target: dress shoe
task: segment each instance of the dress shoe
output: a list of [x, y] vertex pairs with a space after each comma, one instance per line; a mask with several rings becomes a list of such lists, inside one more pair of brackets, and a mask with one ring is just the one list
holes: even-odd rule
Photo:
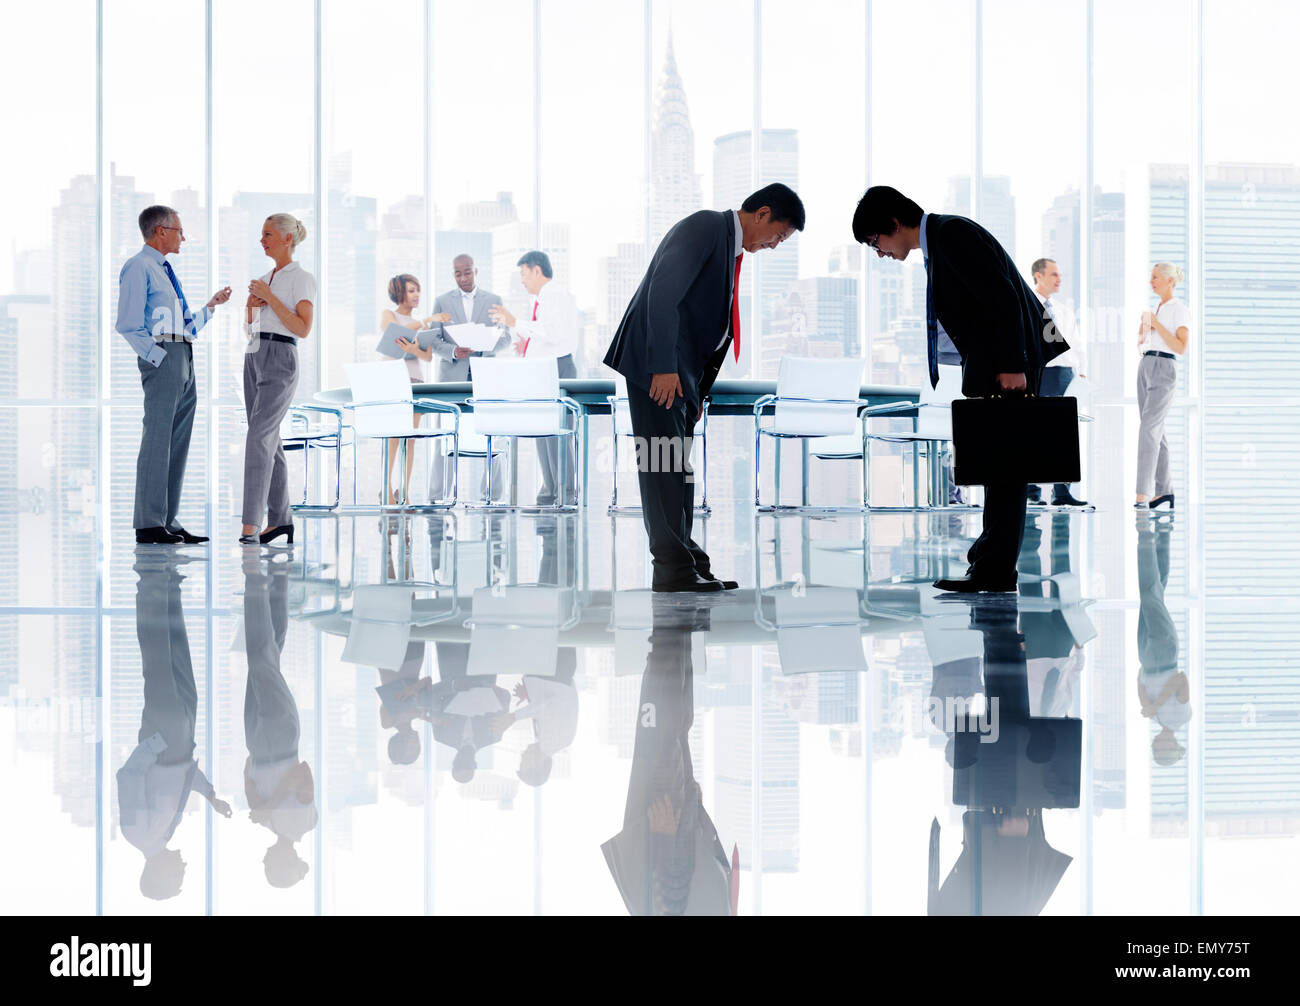
[[178, 535], [184, 544], [199, 544], [206, 543], [210, 540], [209, 537], [196, 535], [192, 534], [182, 527], [177, 527], [174, 531], [168, 532], [172, 534]]
[[1017, 581], [1015, 577], [1001, 581], [991, 581], [966, 577], [942, 579], [935, 581], [933, 585], [941, 591], [961, 593], [975, 593], [984, 592], [995, 593], [1014, 592], [1017, 588]]
[[1151, 499], [1148, 504], [1148, 508], [1153, 510], [1158, 509], [1166, 504], [1170, 510], [1174, 510], [1174, 500], [1175, 498], [1173, 493], [1168, 493]]
[[1067, 491], [1064, 493], [1058, 493], [1053, 495], [1052, 506], [1072, 506], [1079, 507], [1088, 506], [1087, 501], [1080, 500], [1076, 498]]
[[183, 541], [181, 535], [168, 532], [164, 527], [154, 527], [150, 528], [136, 529], [136, 544], [177, 544]]
[[738, 589], [739, 585], [737, 581], [732, 580], [720, 579], [715, 576], [710, 572], [702, 572], [698, 574], [703, 580], [721, 584], [723, 590], [733, 590]]
[[274, 541], [281, 536], [287, 536], [286, 544], [292, 545], [294, 540], [294, 526], [291, 522], [291, 524], [279, 526], [272, 528], [258, 536], [260, 544], [268, 544]]
[[705, 579], [697, 574], [690, 577], [679, 580], [653, 585], [651, 590], [656, 593], [667, 593], [690, 592], [708, 593], [719, 592], [724, 589], [722, 581]]
[[1045, 502], [1040, 494], [1033, 494], [1031, 495], [1027, 494], [1026, 501], [1027, 505], [1034, 505], [1041, 506], [1045, 504]]

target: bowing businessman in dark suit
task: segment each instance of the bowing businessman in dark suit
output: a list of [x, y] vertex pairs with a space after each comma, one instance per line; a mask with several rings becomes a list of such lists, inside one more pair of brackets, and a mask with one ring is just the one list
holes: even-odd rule
[[689, 461], [691, 433], [730, 347], [738, 361], [741, 340], [738, 285], [743, 253], [773, 248], [804, 227], [805, 213], [799, 197], [789, 187], [775, 182], [750, 195], [737, 210], [695, 212], [678, 222], [665, 235], [628, 307], [603, 362], [626, 377], [643, 509], [653, 563], [652, 587], [656, 591], [714, 591], [736, 588], [736, 582], [714, 578], [708, 556], [692, 539], [694, 488]]
[[[957, 215], [926, 214], [918, 204], [889, 186], [872, 186], [861, 199], [853, 218], [853, 236], [882, 256], [901, 261], [919, 247], [924, 258], [927, 277], [927, 351], [930, 383], [937, 386], [939, 333], [945, 332], [960, 354], [963, 371], [962, 393], [968, 397], [984, 397], [1000, 393], [1037, 393], [1044, 364], [1069, 348], [1001, 245], [979, 224]], [[1024, 484], [985, 485], [984, 529], [967, 554], [971, 564], [966, 577], [940, 580], [934, 585], [945, 591], [1014, 591], [1026, 512]], [[1003, 445], [1009, 453], [1017, 449], [1015, 442]]]

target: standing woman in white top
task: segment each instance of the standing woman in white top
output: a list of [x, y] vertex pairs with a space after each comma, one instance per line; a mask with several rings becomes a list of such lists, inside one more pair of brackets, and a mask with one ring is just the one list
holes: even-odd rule
[[1155, 509], [1166, 505], [1173, 510], [1174, 495], [1170, 481], [1169, 451], [1164, 429], [1166, 418], [1174, 397], [1177, 380], [1177, 358], [1186, 352], [1190, 335], [1191, 313], [1187, 305], [1173, 296], [1175, 287], [1185, 279], [1182, 269], [1168, 262], [1159, 262], [1153, 268], [1149, 284], [1160, 300], [1155, 310], [1143, 312], [1139, 328], [1140, 359], [1137, 388], [1140, 421], [1139, 432], [1135, 509]]
[[[243, 374], [247, 422], [241, 544], [266, 544], [283, 535], [292, 545], [293, 531], [289, 506], [286, 463], [279, 430], [296, 390], [298, 375], [297, 344], [311, 332], [317, 291], [315, 278], [292, 259], [294, 250], [307, 236], [300, 220], [284, 212], [267, 217], [262, 230], [261, 246], [275, 264], [269, 273], [250, 282], [244, 320], [249, 338]], [[265, 516], [268, 520], [264, 532], [257, 532]]]
[[[384, 332], [390, 324], [398, 324], [413, 331], [430, 328], [434, 323], [451, 321], [451, 316], [445, 313], [427, 317], [422, 320], [413, 312], [419, 306], [421, 287], [415, 276], [403, 273], [393, 277], [388, 283], [387, 294], [395, 306], [381, 311], [380, 331]], [[415, 339], [402, 339], [396, 344], [407, 354], [405, 360], [412, 385], [425, 381], [421, 362], [432, 359], [432, 348], [421, 349]], [[409, 498], [409, 484], [415, 458], [413, 451], [408, 451], [404, 478], [403, 499]], [[389, 471], [393, 470], [400, 442], [394, 438], [388, 441]], [[387, 490], [389, 505], [396, 503], [391, 485]], [[413, 427], [419, 427], [422, 416], [417, 411], [413, 418]]]

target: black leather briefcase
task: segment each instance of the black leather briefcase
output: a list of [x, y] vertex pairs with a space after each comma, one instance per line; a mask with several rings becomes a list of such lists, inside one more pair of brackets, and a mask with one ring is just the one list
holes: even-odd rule
[[1072, 397], [1009, 396], [953, 400], [952, 406], [954, 481], [961, 485], [987, 485], [997, 483], [1071, 483], [1080, 481], [1080, 462], [1077, 399]]

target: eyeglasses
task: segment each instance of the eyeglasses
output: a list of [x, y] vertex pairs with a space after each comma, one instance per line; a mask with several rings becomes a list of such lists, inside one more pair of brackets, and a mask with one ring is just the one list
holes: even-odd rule
[[183, 237], [184, 235], [183, 228], [177, 227], [172, 227], [164, 225], [159, 225], [162, 229], [167, 230], [172, 230], [176, 231]]
[[873, 250], [880, 251], [878, 242], [880, 235], [876, 235], [865, 240], [864, 243]]

